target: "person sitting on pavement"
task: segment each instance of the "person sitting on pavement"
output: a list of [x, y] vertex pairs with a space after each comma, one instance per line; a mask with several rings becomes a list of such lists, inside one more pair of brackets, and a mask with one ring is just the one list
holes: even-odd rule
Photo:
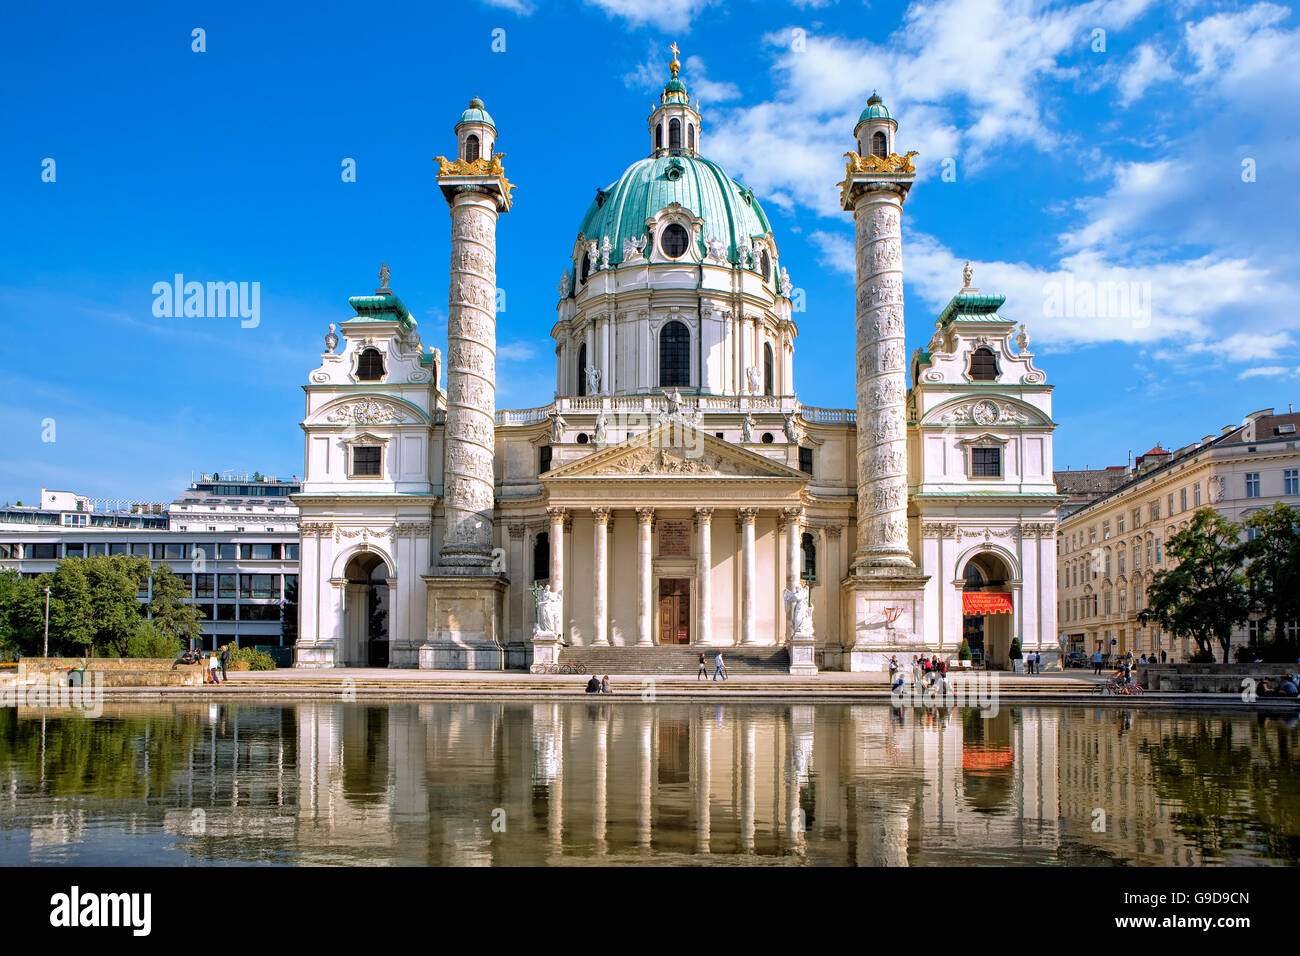
[[600, 690], [601, 694], [610, 694], [611, 692], [609, 680], [609, 676], [605, 675], [601, 681]]
[[601, 687], [599, 679], [594, 674], [587, 683], [585, 691], [587, 693], [600, 693]]

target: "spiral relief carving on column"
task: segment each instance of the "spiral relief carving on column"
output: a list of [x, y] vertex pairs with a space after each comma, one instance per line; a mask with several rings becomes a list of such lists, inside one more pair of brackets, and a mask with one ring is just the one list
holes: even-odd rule
[[904, 338], [900, 206], [878, 193], [863, 193], [857, 211], [857, 354], [858, 412], [857, 423], [858, 493], [858, 552], [880, 555], [889, 564], [912, 564], [907, 547], [906, 412], [906, 358]]
[[444, 468], [444, 508], [447, 526], [442, 558], [443, 564], [475, 566], [491, 562], [494, 492], [495, 334], [495, 229], [497, 212], [489, 201], [479, 202], [471, 194], [457, 196], [452, 209], [452, 242], [448, 321], [446, 445]]

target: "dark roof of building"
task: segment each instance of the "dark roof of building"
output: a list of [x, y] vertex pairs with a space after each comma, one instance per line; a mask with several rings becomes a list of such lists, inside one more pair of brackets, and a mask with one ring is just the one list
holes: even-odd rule
[[1089, 498], [1103, 494], [1115, 489], [1125, 482], [1130, 474], [1125, 466], [1112, 466], [1104, 469], [1090, 469], [1055, 471], [1053, 477], [1059, 492], [1074, 497]]

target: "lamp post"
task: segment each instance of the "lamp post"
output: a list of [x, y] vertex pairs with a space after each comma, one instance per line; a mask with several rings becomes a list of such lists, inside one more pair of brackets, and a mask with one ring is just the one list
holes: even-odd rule
[[45, 595], [44, 643], [43, 656], [48, 658], [49, 613], [49, 605], [51, 588], [47, 585], [44, 589]]

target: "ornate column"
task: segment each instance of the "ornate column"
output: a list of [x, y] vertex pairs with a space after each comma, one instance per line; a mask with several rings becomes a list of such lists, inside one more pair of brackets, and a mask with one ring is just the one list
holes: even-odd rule
[[564, 595], [564, 529], [567, 516], [567, 509], [562, 507], [549, 507], [547, 512], [550, 523], [548, 534], [550, 549], [550, 588], [561, 596], [559, 605], [562, 634], [567, 634], [567, 622], [566, 603]]
[[[855, 633], [850, 670], [884, 669], [891, 649], [906, 646], [918, 651], [914, 638], [923, 625], [925, 575], [917, 569], [908, 544], [907, 495], [906, 370], [901, 233], [901, 208], [916, 175], [910, 156], [874, 155], [869, 136], [859, 139], [859, 152], [849, 154], [841, 196], [842, 208], [854, 213], [856, 278], [857, 502], [857, 542], [845, 595], [852, 594]], [[895, 121], [887, 117], [888, 142], [892, 146]], [[890, 615], [897, 615], [896, 625], [884, 626]]]
[[607, 554], [607, 534], [611, 508], [607, 507], [594, 507], [592, 511], [594, 526], [593, 549], [593, 583], [594, 645], [608, 645], [607, 593], [608, 587]]
[[756, 643], [754, 606], [754, 598], [756, 570], [755, 565], [755, 520], [758, 512], [758, 508], [741, 508], [738, 513], [742, 542], [741, 579], [741, 645], [752, 645]]
[[[495, 371], [496, 335], [496, 259], [495, 238], [498, 216], [511, 208], [510, 185], [491, 147], [496, 130], [477, 99], [471, 105], [478, 118], [467, 111], [457, 125], [458, 153], [455, 161], [439, 156], [437, 183], [450, 207], [452, 227], [449, 282], [446, 420], [444, 434], [443, 488], [444, 538], [433, 573], [423, 576], [428, 590], [428, 639], [419, 652], [420, 668], [502, 669], [507, 659], [501, 643], [504, 597], [508, 584], [505, 574], [493, 570]], [[471, 126], [483, 145], [483, 155], [470, 156], [465, 128]]]
[[803, 507], [785, 508], [783, 514], [786, 531], [786, 588], [792, 588], [801, 584], [802, 530]]
[[697, 643], [704, 645], [713, 644], [711, 623], [712, 619], [711, 570], [711, 519], [714, 508], [708, 507], [695, 508], [695, 516], [697, 536], [697, 603], [698, 607], [697, 624]]
[[654, 508], [637, 508], [638, 526], [638, 560], [637, 645], [642, 646], [650, 646], [653, 642], [652, 633], [652, 524], [654, 513]]

